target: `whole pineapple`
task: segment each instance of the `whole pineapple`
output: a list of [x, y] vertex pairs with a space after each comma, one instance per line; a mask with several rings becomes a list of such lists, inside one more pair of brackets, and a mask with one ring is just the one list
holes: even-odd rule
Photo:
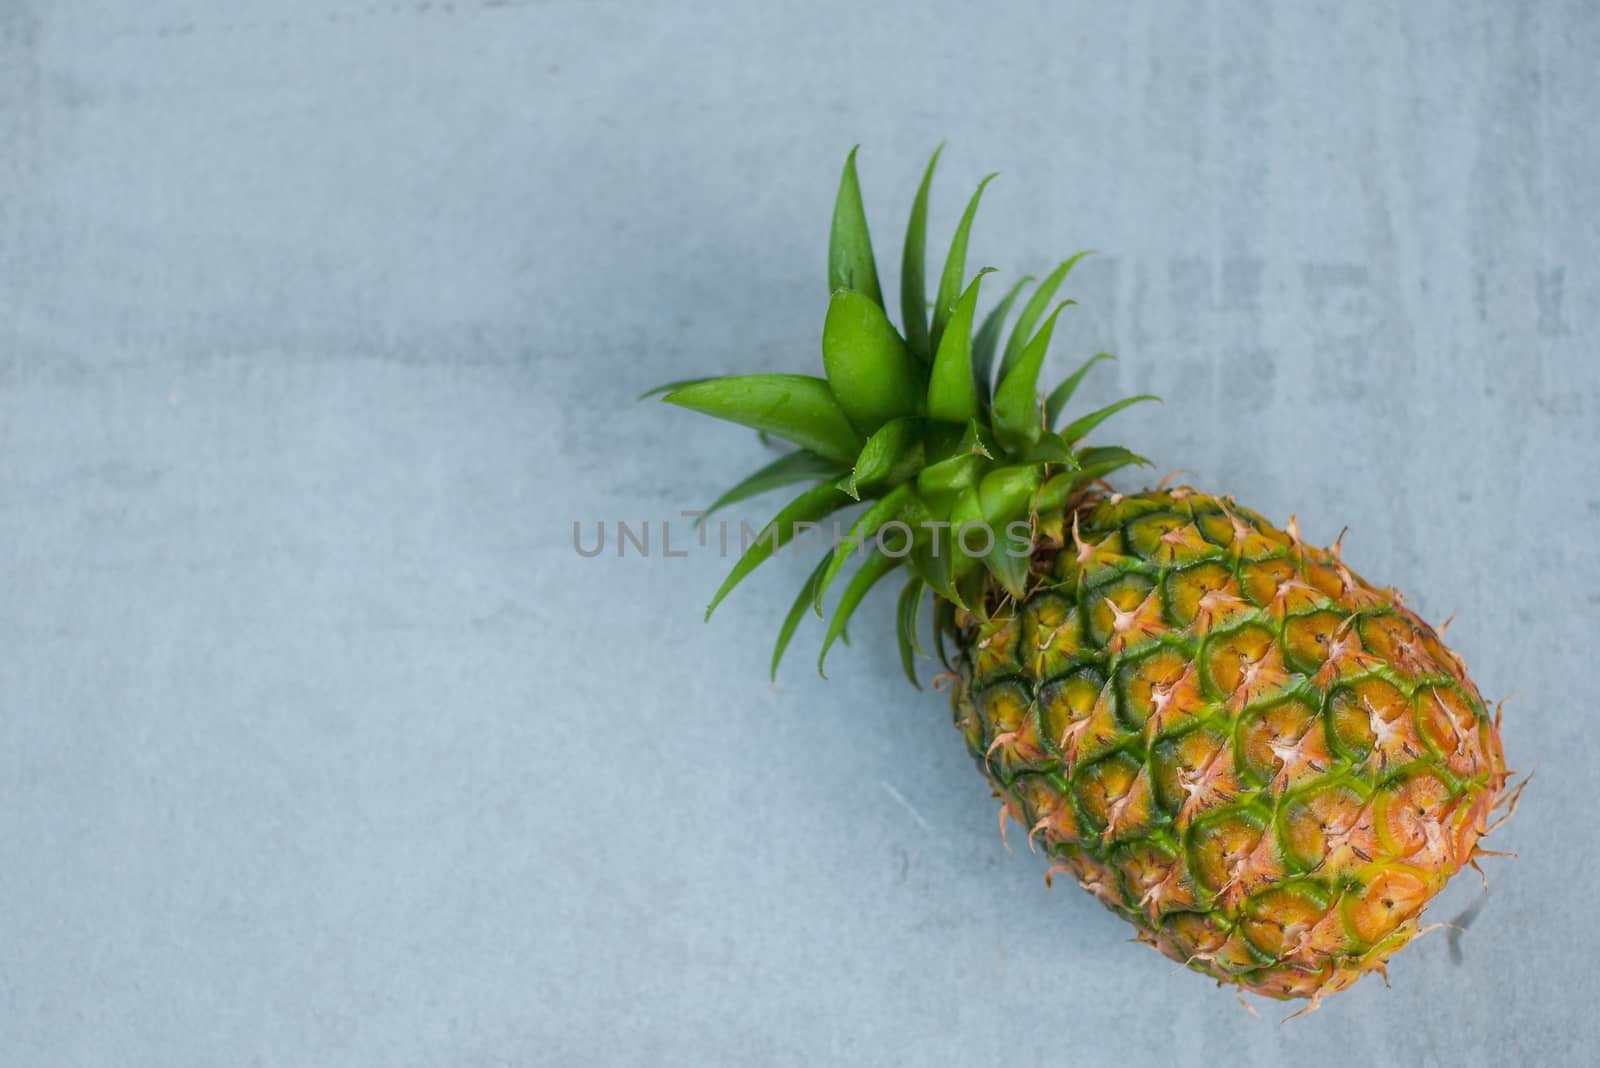
[[1081, 254], [1065, 261], [1030, 295], [1002, 349], [1008, 313], [1031, 278], [1018, 281], [974, 331], [979, 286], [987, 270], [965, 278], [966, 243], [986, 178], [960, 220], [928, 318], [924, 260], [927, 201], [938, 153], [930, 163], [912, 207], [902, 268], [902, 334], [887, 318], [851, 153], [838, 192], [830, 245], [830, 300], [822, 342], [825, 377], [754, 375], [684, 381], [663, 389], [665, 401], [757, 428], [800, 446], [730, 490], [712, 509], [785, 485], [811, 483], [764, 528], [717, 593], [706, 615], [758, 564], [825, 517], [860, 503], [864, 508], [806, 582], [779, 632], [773, 672], [808, 607], [821, 613], [825, 595], [850, 559], [864, 558], [840, 597], [823, 641], [823, 658], [870, 587], [895, 570], [910, 571], [897, 612], [901, 663], [914, 684], [920, 609], [927, 589], [935, 593], [934, 630], [959, 729], [1001, 801], [1001, 825], [1014, 818], [1034, 844], [1167, 956], [1242, 990], [1279, 998], [1321, 998], [1376, 970], [1419, 931], [1421, 910], [1453, 874], [1476, 860], [1493, 811], [1509, 797], [1498, 726], [1460, 661], [1394, 591], [1369, 584], [1326, 550], [1232, 502], [1185, 487], [1115, 495], [1100, 480], [1144, 459], [1118, 446], [1083, 446], [1085, 436], [1136, 396], [1060, 425], [1062, 411], [1097, 354], [1040, 401], [1037, 378], [1063, 303], [1050, 305]]

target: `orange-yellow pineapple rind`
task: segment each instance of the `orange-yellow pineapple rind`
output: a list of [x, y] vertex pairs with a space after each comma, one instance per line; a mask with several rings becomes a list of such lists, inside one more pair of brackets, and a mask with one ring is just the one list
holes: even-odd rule
[[1337, 550], [1314, 547], [1232, 502], [1182, 487], [1128, 496], [1093, 496], [1072, 506], [1057, 525], [1066, 541], [1036, 553], [1026, 597], [1019, 601], [997, 590], [984, 605], [956, 614], [957, 675], [951, 698], [963, 735], [1006, 807], [1056, 865], [1137, 927], [1140, 937], [1167, 956], [1245, 991], [1276, 998], [1320, 998], [1378, 970], [1418, 932], [1422, 908], [1473, 857], [1508, 779], [1498, 729], [1460, 660], [1392, 591], [1375, 587], [1346, 567]]

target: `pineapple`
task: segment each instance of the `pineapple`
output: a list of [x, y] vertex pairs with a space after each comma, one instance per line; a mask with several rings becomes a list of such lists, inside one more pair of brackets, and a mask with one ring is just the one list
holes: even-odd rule
[[913, 203], [904, 248], [899, 330], [890, 321], [877, 275], [852, 152], [845, 165], [832, 220], [822, 377], [770, 374], [687, 380], [658, 390], [666, 402], [749, 426], [797, 447], [721, 496], [710, 511], [785, 485], [807, 485], [761, 532], [714, 596], [706, 616], [754, 569], [815, 523], [862, 505], [803, 586], [777, 636], [773, 674], [804, 615], [822, 609], [846, 566], [860, 559], [826, 626], [818, 669], [868, 591], [894, 572], [906, 575], [897, 615], [900, 662], [914, 685], [923, 602], [933, 593], [932, 628], [959, 732], [999, 798], [1002, 835], [1010, 819], [1054, 862], [1045, 879], [1065, 872], [1135, 927], [1139, 941], [1244, 993], [1319, 1001], [1373, 971], [1422, 930], [1422, 909], [1465, 864], [1475, 867], [1495, 810], [1513, 805], [1498, 725], [1459, 659], [1392, 589], [1373, 586], [1342, 562], [1339, 544], [1320, 549], [1236, 503], [1186, 486], [1115, 494], [1105, 476], [1149, 461], [1122, 447], [1083, 443], [1112, 414], [1151, 397], [1135, 396], [1062, 423], [1067, 404], [1099, 353], [1040, 399], [1039, 374], [1062, 308], [1054, 299], [1083, 253], [1061, 263], [1030, 295], [1008, 335], [1004, 324], [1031, 278], [1015, 283], [980, 323], [975, 316], [985, 270], [966, 276], [966, 243], [987, 178], [962, 214], [928, 312], [924, 255], [933, 155]]

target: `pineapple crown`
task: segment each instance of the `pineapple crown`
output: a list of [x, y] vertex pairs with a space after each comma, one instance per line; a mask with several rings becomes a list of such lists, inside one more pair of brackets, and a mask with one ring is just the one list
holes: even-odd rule
[[912, 684], [917, 684], [912, 658], [923, 594], [933, 589], [943, 614], [961, 608], [983, 613], [991, 580], [1012, 597], [1024, 596], [1035, 534], [1053, 518], [1056, 538], [1064, 507], [1092, 483], [1121, 467], [1149, 462], [1120, 446], [1081, 446], [1082, 440], [1112, 414], [1152, 396], [1133, 396], [1059, 425], [1066, 405], [1091, 366], [1111, 355], [1096, 353], [1040, 400], [1039, 376], [1058, 316], [1075, 301], [1051, 302], [1085, 251], [1064, 260], [1034, 289], [1002, 347], [1008, 313], [1032, 278], [1020, 278], [974, 330], [980, 284], [991, 268], [964, 275], [969, 232], [990, 174], [974, 192], [955, 231], [929, 314], [925, 258], [928, 197], [941, 148], [932, 155], [913, 202], [903, 250], [900, 301], [903, 331], [894, 326], [885, 309], [852, 150], [846, 160], [835, 203], [829, 247], [829, 302], [822, 334], [823, 377], [794, 374], [753, 374], [683, 380], [650, 391], [665, 402], [750, 427], [799, 446], [727, 490], [699, 519], [735, 502], [786, 486], [810, 484], [767, 524], [737, 562], [707, 607], [706, 617], [748, 575], [783, 547], [830, 515], [858, 505], [866, 506], [808, 577], [780, 629], [771, 665], [773, 674], [808, 607], [822, 617], [825, 595], [853, 554], [866, 554], [829, 618], [818, 667], [872, 586], [903, 566], [911, 572], [897, 612], [901, 661]]

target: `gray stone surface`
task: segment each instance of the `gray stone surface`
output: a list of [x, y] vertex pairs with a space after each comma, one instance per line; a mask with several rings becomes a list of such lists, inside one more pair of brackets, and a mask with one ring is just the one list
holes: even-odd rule
[[[869, 3], [636, 5], [572, 0], [0, 0], [0, 1003], [0, 1064], [29, 1066], [971, 1063], [1592, 1064], [1597, 1000], [1594, 660], [1600, 604], [1600, 438], [1597, 9], [1589, 0], [1397, 4]], [[1325, 541], [1348, 523], [1347, 558], [1442, 620], [1487, 694], [1508, 695], [1507, 749], [1540, 775], [1490, 867], [1492, 890], [1466, 936], [1430, 935], [1395, 961], [1392, 992], [1371, 980], [1286, 1028], [1159, 958], [1076, 888], [1043, 890], [1041, 858], [1000, 848], [992, 803], [949, 726], [943, 699], [899, 681], [886, 603], [871, 603], [824, 684], [810, 669], [812, 630], [775, 687], [765, 680], [770, 631], [808, 564], [790, 557], [749, 583], [707, 627], [698, 618], [725, 560], [578, 558], [571, 523], [671, 518], [754, 465], [750, 435], [631, 399], [658, 380], [735, 369], [791, 369], [816, 357], [828, 212], [842, 154], [856, 141], [880, 252], [895, 246], [925, 152], [948, 139], [933, 218], [941, 240], [984, 169], [1002, 168], [979, 220], [972, 261], [1036, 272], [1083, 245], [1106, 250], [1082, 270], [1050, 372], [1101, 346], [1123, 354], [1089, 399], [1149, 389], [1168, 399], [1119, 419], [1120, 439]], [[1470, 874], [1433, 911], [1446, 920], [1481, 899]]]

